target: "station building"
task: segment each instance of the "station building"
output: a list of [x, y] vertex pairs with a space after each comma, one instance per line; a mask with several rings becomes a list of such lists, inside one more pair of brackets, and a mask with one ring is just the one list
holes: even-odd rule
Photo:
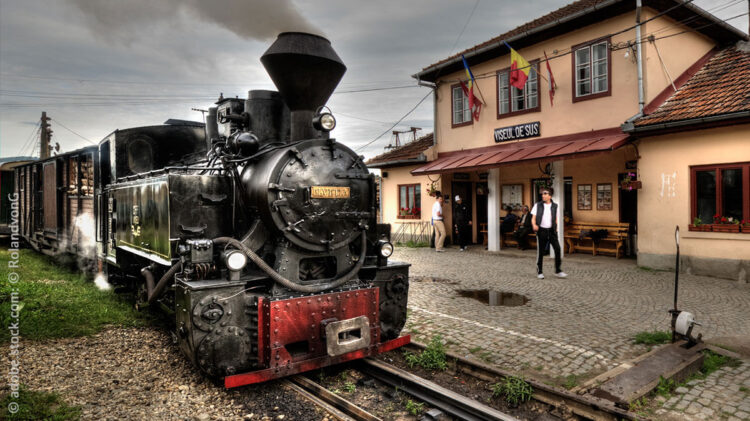
[[[439, 189], [446, 197], [447, 226], [451, 226], [452, 197], [460, 194], [472, 208], [474, 241], [486, 241], [489, 250], [501, 249], [499, 226], [507, 205], [515, 212], [539, 200], [539, 188], [548, 185], [555, 189], [554, 200], [560, 204], [559, 239], [563, 239], [566, 223], [628, 223], [629, 229], [628, 254], [637, 254], [639, 265], [666, 269], [674, 266], [675, 230], [679, 225], [684, 266], [688, 271], [745, 280], [750, 269], [750, 228], [717, 226], [713, 222], [750, 220], [750, 51], [747, 35], [696, 6], [678, 0], [644, 1], [642, 7], [629, 0], [580, 0], [432, 65], [414, 75], [420, 84], [434, 88], [435, 122], [432, 144], [409, 145], [374, 158], [367, 163], [382, 170], [382, 220], [394, 224], [394, 232], [405, 232], [403, 225], [429, 225], [432, 199], [429, 189]], [[522, 90], [512, 86], [511, 47], [530, 64], [528, 78]], [[481, 102], [481, 109], [469, 109], [470, 84], [463, 58], [473, 74], [473, 96]]]

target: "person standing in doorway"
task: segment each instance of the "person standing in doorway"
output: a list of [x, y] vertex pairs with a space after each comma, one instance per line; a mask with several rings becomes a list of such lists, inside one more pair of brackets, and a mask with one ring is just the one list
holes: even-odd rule
[[443, 213], [442, 208], [444, 201], [441, 192], [437, 191], [436, 194], [436, 200], [432, 208], [432, 221], [435, 231], [435, 246], [436, 252], [445, 252], [443, 247], [446, 236], [445, 226], [443, 220]]
[[465, 251], [467, 246], [471, 241], [471, 212], [468, 206], [461, 199], [460, 195], [455, 195], [455, 204], [453, 216], [455, 233], [457, 234], [460, 251]]
[[533, 229], [537, 236], [537, 277], [544, 280], [543, 269], [543, 255], [548, 245], [552, 246], [555, 256], [555, 275], [560, 278], [566, 278], [567, 274], [561, 270], [561, 249], [559, 243], [557, 232], [557, 217], [558, 205], [552, 201], [553, 188], [544, 188], [541, 190], [542, 200], [536, 203], [531, 211]]

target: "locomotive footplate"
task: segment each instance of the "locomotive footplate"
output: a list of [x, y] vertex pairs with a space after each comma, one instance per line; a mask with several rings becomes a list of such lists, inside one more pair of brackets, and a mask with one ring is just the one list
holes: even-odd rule
[[258, 299], [258, 364], [265, 369], [225, 377], [225, 387], [230, 388], [269, 380], [361, 358], [398, 348], [410, 342], [410, 336], [404, 336], [381, 344], [378, 313], [379, 309], [379, 288], [363, 289], [295, 298], [275, 300], [264, 298]]

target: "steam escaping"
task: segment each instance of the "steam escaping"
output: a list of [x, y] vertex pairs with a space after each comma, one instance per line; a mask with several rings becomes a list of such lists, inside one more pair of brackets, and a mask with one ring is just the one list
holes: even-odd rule
[[87, 0], [67, 0], [82, 11], [95, 34], [111, 40], [113, 37], [121, 41], [129, 42], [147, 27], [179, 24], [186, 15], [220, 26], [243, 38], [262, 41], [273, 40], [279, 32], [295, 31], [321, 34], [320, 30], [316, 28], [303, 17], [290, 0], [226, 0], [219, 2], [211, 2], [200, 0], [130, 0], [126, 1], [114, 0], [91, 1]]
[[111, 284], [109, 284], [104, 274], [100, 272], [96, 275], [94, 282], [95, 286], [99, 289], [103, 291], [108, 291], [112, 289], [112, 288]]

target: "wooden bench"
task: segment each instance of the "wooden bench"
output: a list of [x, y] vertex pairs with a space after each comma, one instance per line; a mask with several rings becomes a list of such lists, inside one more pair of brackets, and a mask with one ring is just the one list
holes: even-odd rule
[[[501, 247], [518, 246], [518, 242], [514, 237], [512, 232], [508, 232], [502, 234], [501, 241]], [[483, 245], [487, 246], [488, 242], [487, 229], [487, 223], [481, 223], [479, 233], [483, 235]], [[528, 244], [530, 248], [536, 247], [536, 237], [534, 232], [531, 229], [528, 235]], [[518, 231], [519, 224], [517, 221], [514, 231]]]
[[[589, 251], [594, 255], [601, 254], [602, 252], [614, 254], [617, 259], [621, 258], [624, 253], [624, 246], [628, 237], [629, 227], [629, 223], [601, 223], [571, 222], [565, 226], [564, 238], [568, 253], [574, 253], [578, 251]], [[607, 235], [600, 239], [596, 245], [590, 235], [586, 235], [586, 231], [596, 231], [598, 230], [607, 230]]]
[[[507, 232], [502, 234], [501, 240], [502, 242], [501, 247], [511, 247], [509, 246], [518, 247], [518, 242], [514, 236], [514, 232], [518, 231], [520, 226], [520, 217], [516, 222], [513, 232]], [[527, 243], [530, 248], [536, 248], [536, 236], [532, 228], [527, 235]]]

